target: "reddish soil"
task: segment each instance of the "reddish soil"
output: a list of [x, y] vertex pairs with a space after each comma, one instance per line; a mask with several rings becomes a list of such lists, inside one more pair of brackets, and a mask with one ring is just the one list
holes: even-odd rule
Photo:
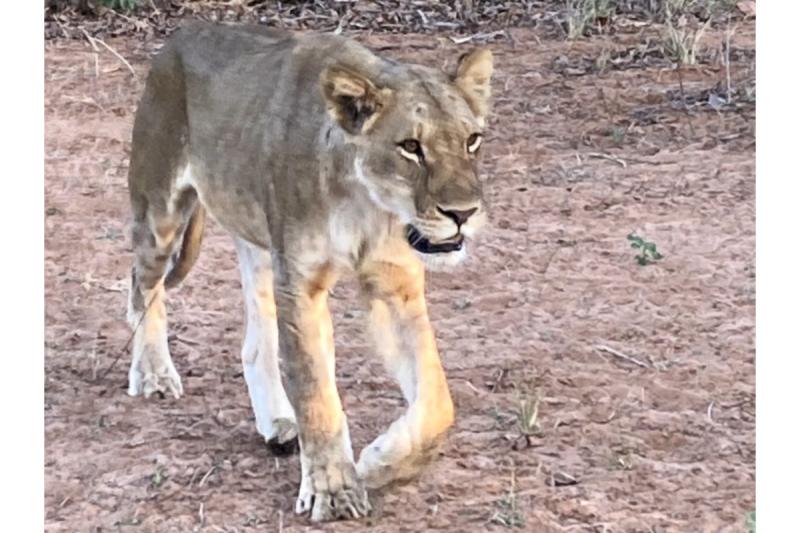
[[[702, 66], [684, 68], [682, 74], [648, 54], [645, 35], [631, 31], [575, 43], [543, 39], [524, 29], [492, 44], [496, 54], [495, 108], [483, 160], [493, 221], [459, 274], [429, 276], [430, 309], [458, 412], [457, 423], [439, 457], [419, 481], [379, 494], [380, 510], [370, 523], [376, 531], [487, 530], [656, 532], [745, 531], [745, 515], [754, 509], [755, 446], [754, 391], [754, 103], [740, 99], [735, 106], [709, 106], [708, 89], [726, 85], [726, 70], [711, 53]], [[181, 400], [129, 398], [125, 392], [128, 362], [125, 287], [130, 265], [126, 179], [131, 123], [149, 58], [158, 43], [119, 38], [106, 41], [133, 65], [139, 79], [102, 46], [97, 57], [87, 42], [54, 40], [46, 43], [46, 531], [357, 531], [365, 522], [345, 522], [314, 527], [291, 512], [299, 481], [298, 457], [273, 458], [255, 430], [238, 356], [244, 326], [240, 287], [231, 238], [211, 224], [200, 260], [184, 286], [170, 294], [171, 349], [187, 393]], [[340, 386], [357, 452], [402, 412], [401, 396], [368, 346], [353, 284], [345, 281], [333, 296]], [[363, 39], [396, 58], [436, 64], [465, 50], [442, 36], [375, 36]], [[733, 44], [731, 79], [740, 96], [754, 76], [754, 26], [741, 24]], [[526, 446], [516, 422], [522, 399], [540, 396], [538, 430]], [[665, 259], [640, 267], [626, 237], [632, 231], [657, 244]], [[704, 46], [719, 49], [723, 33], [710, 30]], [[640, 54], [615, 54], [639, 46]]]

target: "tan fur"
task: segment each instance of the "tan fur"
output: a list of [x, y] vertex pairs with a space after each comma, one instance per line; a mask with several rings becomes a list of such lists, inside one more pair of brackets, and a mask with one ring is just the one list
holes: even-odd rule
[[[424, 268], [449, 268], [461, 261], [486, 215], [477, 170], [477, 154], [487, 114], [492, 60], [489, 50], [478, 50], [462, 58], [454, 75], [424, 66], [397, 63], [380, 57], [351, 40], [333, 35], [297, 35], [265, 29], [197, 24], [176, 33], [154, 60], [135, 122], [129, 179], [135, 257], [130, 296], [131, 317], [145, 316], [135, 343], [129, 394], [170, 392], [178, 398], [183, 389], [168, 351], [164, 289], [179, 284], [198, 256], [205, 211], [236, 237], [247, 311], [247, 332], [241, 356], [259, 430], [271, 445], [285, 445], [297, 432], [301, 451], [301, 481], [296, 510], [318, 520], [359, 517], [371, 511], [365, 487], [378, 487], [416, 475], [454, 421], [453, 405], [428, 317], [424, 293]], [[409, 409], [354, 460], [346, 419], [335, 384], [333, 329], [326, 296], [339, 277], [349, 271], [358, 274], [368, 304], [376, 347], [403, 390]]]

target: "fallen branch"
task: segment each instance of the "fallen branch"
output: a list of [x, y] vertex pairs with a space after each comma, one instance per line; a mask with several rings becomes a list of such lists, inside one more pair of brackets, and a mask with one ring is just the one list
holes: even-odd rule
[[640, 360], [619, 351], [604, 345], [599, 345], [595, 346], [595, 350], [601, 351], [607, 353], [643, 368], [650, 368], [650, 365]]
[[99, 78], [100, 71], [99, 68], [99, 50], [94, 40], [85, 30], [81, 28], [81, 30], [92, 47], [94, 52], [93, 51], [94, 60], [95, 74], [95, 78]]
[[677, 65], [677, 69], [681, 98], [683, 106], [682, 108], [686, 117], [693, 139], [697, 137], [696, 133], [691, 117], [686, 99], [684, 88], [682, 70], [682, 64], [679, 62]]
[[585, 154], [589, 157], [594, 158], [603, 159], [615, 162], [624, 168], [627, 168], [627, 164], [626, 161], [612, 155], [601, 153], [595, 152]]
[[[100, 52], [96, 45], [98, 43], [104, 47], [126, 66], [133, 76], [138, 81], [138, 77], [134, 69], [128, 61], [109, 45], [100, 39], [91, 36], [85, 29], [81, 28], [82, 32], [94, 49], [95, 53]], [[96, 63], [96, 78], [97, 76], [97, 65]]]
[[463, 37], [448, 37], [452, 42], [458, 45], [467, 43], [476, 40], [484, 39], [488, 40], [498, 35], [506, 35], [506, 30], [497, 30], [499, 31], [488, 32], [484, 32], [478, 33]]

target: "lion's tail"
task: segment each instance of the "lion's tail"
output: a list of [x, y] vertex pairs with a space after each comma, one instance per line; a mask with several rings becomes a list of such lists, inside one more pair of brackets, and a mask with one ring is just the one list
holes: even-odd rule
[[183, 281], [195, 263], [199, 255], [204, 232], [206, 213], [205, 208], [198, 202], [196, 207], [191, 216], [184, 232], [180, 250], [165, 278], [164, 284], [167, 289], [175, 287]]

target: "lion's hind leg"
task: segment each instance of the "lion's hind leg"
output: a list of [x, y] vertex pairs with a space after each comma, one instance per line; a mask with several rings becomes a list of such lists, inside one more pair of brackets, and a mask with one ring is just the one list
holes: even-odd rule
[[143, 395], [149, 398], [154, 392], [167, 393], [178, 399], [183, 393], [182, 382], [170, 355], [167, 337], [167, 312], [165, 302], [165, 278], [168, 268], [175, 258], [189, 221], [197, 203], [197, 195], [193, 189], [175, 190], [166, 202], [162, 202], [163, 209], [158, 209], [158, 203], [143, 201], [134, 197], [134, 219], [132, 231], [134, 254], [134, 263], [131, 276], [128, 310], [128, 321], [134, 330], [131, 366], [129, 372], [128, 394], [134, 396]]

